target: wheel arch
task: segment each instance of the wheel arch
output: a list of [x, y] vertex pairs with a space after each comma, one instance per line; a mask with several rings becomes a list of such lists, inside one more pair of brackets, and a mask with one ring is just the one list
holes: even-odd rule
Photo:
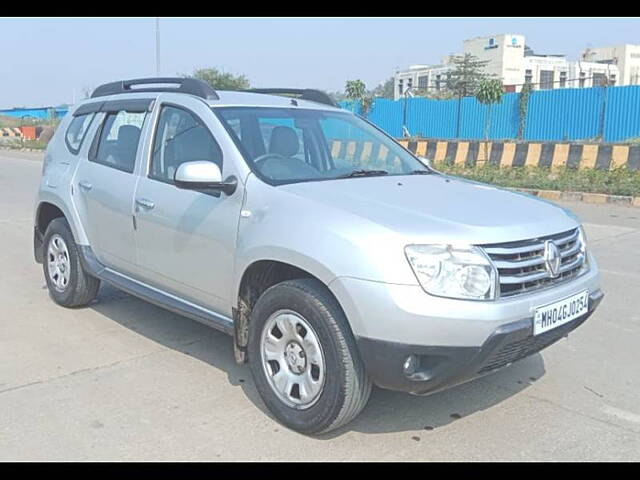
[[68, 218], [64, 211], [57, 205], [48, 201], [42, 201], [37, 204], [34, 222], [34, 237], [33, 241], [34, 253], [34, 257], [37, 263], [42, 263], [44, 258], [43, 245], [44, 235], [49, 224], [56, 218]]
[[[67, 200], [56, 193], [49, 191], [41, 190], [39, 196], [34, 215], [34, 227], [40, 227], [44, 225], [44, 229], [39, 231], [44, 235], [46, 227], [50, 221], [61, 216], [67, 220], [73, 235], [76, 243], [82, 245], [88, 245], [89, 243], [85, 232], [77, 212], [73, 203], [73, 196], [69, 196]], [[55, 211], [57, 216], [45, 217], [41, 217], [45, 213], [51, 214]], [[46, 220], [42, 225], [41, 220]], [[58, 212], [63, 213], [60, 216]]]
[[335, 300], [338, 305], [342, 308], [338, 299], [328, 285], [332, 278], [326, 271], [319, 272], [296, 265], [282, 259], [266, 258], [254, 260], [243, 268], [235, 289], [236, 307], [233, 308], [234, 330], [234, 351], [236, 362], [241, 363], [246, 363], [246, 349], [248, 341], [248, 327], [250, 313], [257, 300], [264, 291], [270, 287], [287, 280], [302, 278], [309, 278], [318, 281]]

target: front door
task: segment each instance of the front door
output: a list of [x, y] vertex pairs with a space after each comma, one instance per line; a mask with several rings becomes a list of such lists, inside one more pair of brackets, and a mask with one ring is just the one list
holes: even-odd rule
[[150, 154], [148, 174], [141, 174], [135, 194], [136, 240], [143, 281], [163, 290], [224, 315], [231, 316], [234, 253], [239, 215], [242, 202], [242, 188], [238, 188], [231, 196], [180, 189], [174, 185], [174, 174], [180, 164], [190, 161], [209, 161], [218, 163], [225, 179], [230, 173], [228, 165], [224, 165], [223, 154], [210, 129], [202, 119], [213, 115], [204, 104], [195, 101], [190, 108], [169, 104], [161, 104]]
[[101, 113], [102, 121], [89, 151], [88, 158], [82, 159], [77, 172], [74, 186], [77, 190], [78, 206], [92, 250], [102, 263], [123, 273], [133, 274], [136, 270], [136, 254], [133, 219], [133, 196], [137, 177], [134, 174], [135, 163], [146, 112], [132, 112], [126, 110], [125, 102], [121, 102], [122, 109]]

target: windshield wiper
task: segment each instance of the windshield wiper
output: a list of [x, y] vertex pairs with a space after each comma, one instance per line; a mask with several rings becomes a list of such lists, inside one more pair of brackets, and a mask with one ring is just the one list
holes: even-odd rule
[[434, 173], [430, 170], [414, 170], [409, 173], [412, 175], [424, 175], [430, 174]]
[[389, 172], [385, 170], [373, 170], [361, 169], [359, 170], [355, 170], [347, 174], [338, 176], [337, 178], [363, 177], [368, 176], [376, 176], [387, 175]]

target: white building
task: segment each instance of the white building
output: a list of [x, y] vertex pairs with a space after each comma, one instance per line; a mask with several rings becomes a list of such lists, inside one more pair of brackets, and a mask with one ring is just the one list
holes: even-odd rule
[[524, 63], [525, 41], [524, 36], [512, 34], [503, 34], [487, 37], [477, 37], [463, 41], [464, 53], [469, 53], [475, 56], [480, 60], [489, 61], [485, 69], [486, 73], [494, 75], [502, 80], [505, 85], [513, 85], [523, 83], [523, 69]]
[[427, 89], [434, 91], [439, 91], [445, 89], [448, 74], [451, 69], [451, 64], [447, 62], [439, 65], [411, 65], [408, 70], [397, 72], [395, 76], [394, 99], [401, 98], [408, 88], [410, 92], [412, 88]]
[[[568, 61], [565, 55], [551, 54], [543, 55], [534, 53], [525, 43], [524, 35], [502, 34], [493, 36], [473, 38], [463, 41], [463, 53], [470, 53], [479, 59], [488, 61], [485, 71], [502, 80], [506, 91], [520, 91], [522, 84], [529, 81], [535, 89], [568, 88], [580, 88], [601, 85], [606, 81], [614, 85], [623, 85], [632, 84], [630, 79], [640, 80], [640, 46], [629, 45], [599, 49], [591, 49], [590, 57], [575, 61]], [[445, 56], [440, 65], [413, 65], [406, 70], [395, 72], [394, 99], [401, 98], [408, 89], [417, 87], [437, 91], [444, 88], [447, 76], [454, 67], [452, 60], [456, 55]]]
[[640, 45], [625, 44], [619, 46], [591, 48], [587, 49], [583, 52], [582, 57], [585, 61], [605, 63], [617, 66], [620, 73], [619, 82], [620, 85], [636, 85], [640, 84]]

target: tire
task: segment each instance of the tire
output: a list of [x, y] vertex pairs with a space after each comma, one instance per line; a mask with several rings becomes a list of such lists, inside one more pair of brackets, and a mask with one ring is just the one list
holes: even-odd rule
[[[62, 306], [70, 308], [84, 306], [90, 303], [97, 295], [100, 284], [100, 280], [87, 274], [83, 269], [76, 244], [66, 218], [59, 217], [51, 221], [46, 230], [43, 240], [43, 267], [45, 279], [51, 296], [56, 303]], [[58, 261], [58, 268], [52, 263], [56, 253], [64, 258]]]
[[[277, 420], [289, 428], [305, 434], [319, 434], [328, 432], [346, 424], [355, 418], [365, 406], [371, 393], [372, 382], [366, 373], [345, 315], [336, 300], [322, 283], [314, 279], [305, 278], [285, 281], [269, 288], [260, 296], [251, 313], [249, 327], [248, 359], [256, 387], [267, 407]], [[281, 368], [286, 370], [282, 373], [298, 382], [298, 386], [279, 388], [275, 379]], [[280, 338], [275, 338], [279, 331], [278, 320], [283, 322], [285, 334]], [[303, 394], [317, 390], [319, 384], [321, 389], [313, 396]], [[305, 350], [296, 357], [296, 350], [301, 346]], [[281, 357], [276, 357], [285, 344]], [[294, 360], [302, 363], [291, 362], [292, 348]], [[270, 342], [275, 339], [277, 348]], [[262, 348], [269, 343], [269, 350]], [[302, 339], [296, 348], [297, 339]]]

